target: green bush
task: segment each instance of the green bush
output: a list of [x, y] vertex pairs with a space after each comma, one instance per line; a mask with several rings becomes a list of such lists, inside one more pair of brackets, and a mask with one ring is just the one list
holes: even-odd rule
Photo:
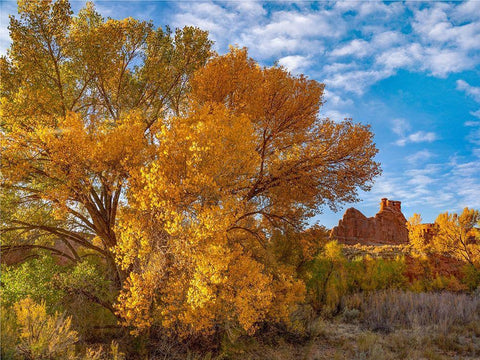
[[326, 244], [322, 252], [309, 264], [306, 278], [308, 301], [315, 311], [321, 311], [327, 314], [332, 314], [340, 311], [342, 298], [347, 294], [358, 292], [365, 292], [388, 289], [405, 289], [407, 285], [407, 279], [404, 274], [406, 269], [406, 265], [404, 259], [400, 257], [393, 259], [374, 258], [367, 256], [349, 260], [343, 255], [342, 246], [334, 241]]
[[462, 281], [468, 288], [471, 291], [475, 290], [480, 287], [480, 269], [470, 264], [466, 264], [462, 269], [463, 277]]
[[19, 342], [19, 337], [18, 335], [19, 329], [13, 309], [2, 305], [0, 309], [0, 358], [6, 360], [14, 360], [21, 359], [17, 351], [17, 346]]
[[366, 291], [381, 290], [393, 288], [402, 289], [407, 285], [407, 280], [404, 274], [405, 272], [406, 266], [403, 258], [398, 258], [393, 260], [389, 260], [381, 258], [372, 258], [366, 257], [363, 261], [363, 268], [361, 272], [356, 271], [353, 275], [361, 277], [358, 281], [360, 286], [360, 289]]
[[323, 251], [308, 265], [307, 288], [308, 299], [314, 310], [318, 312], [322, 310], [327, 313], [332, 313], [339, 310], [340, 300], [347, 290], [347, 261], [342, 252], [342, 247], [335, 240], [326, 244]]
[[9, 307], [23, 298], [29, 297], [38, 302], [44, 300], [49, 307], [56, 307], [66, 294], [53, 285], [53, 281], [56, 275], [66, 270], [55, 263], [54, 259], [50, 256], [46, 256], [28, 261], [16, 266], [2, 267], [1, 280], [2, 285], [0, 291], [2, 305]]

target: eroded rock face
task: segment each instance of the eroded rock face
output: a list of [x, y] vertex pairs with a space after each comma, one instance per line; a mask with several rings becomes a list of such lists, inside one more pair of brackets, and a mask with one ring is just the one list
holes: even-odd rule
[[401, 202], [397, 201], [392, 201], [385, 198], [381, 200], [380, 211], [373, 217], [368, 218], [359, 211], [353, 208], [349, 208], [345, 213], [342, 220], [340, 220], [338, 226], [334, 227], [330, 233], [330, 237], [346, 244], [364, 244], [368, 245], [383, 244], [401, 244], [408, 243], [408, 230], [406, 226], [407, 221], [401, 210]]

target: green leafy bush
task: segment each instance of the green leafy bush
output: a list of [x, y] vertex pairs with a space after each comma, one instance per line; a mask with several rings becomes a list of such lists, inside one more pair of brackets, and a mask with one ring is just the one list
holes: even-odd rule
[[403, 258], [397, 258], [393, 260], [389, 260], [381, 258], [374, 258], [366, 257], [363, 261], [363, 268], [361, 272], [356, 272], [352, 275], [360, 277], [359, 282], [361, 290], [367, 291], [388, 289], [393, 288], [401, 289], [406, 287], [407, 281], [406, 277], [404, 275], [406, 266]]
[[478, 288], [480, 288], [480, 267], [476, 267], [469, 264], [467, 264], [463, 267], [462, 271], [463, 275], [463, 282], [468, 288], [468, 289], [472, 291]]
[[0, 358], [6, 360], [14, 360], [21, 359], [17, 351], [17, 346], [19, 342], [19, 337], [18, 335], [19, 329], [14, 312], [13, 313], [12, 308], [8, 308], [2, 305], [0, 311]]
[[51, 256], [46, 256], [28, 261], [16, 266], [2, 267], [1, 280], [2, 285], [0, 289], [1, 299], [2, 304], [8, 307], [24, 298], [29, 297], [35, 301], [39, 302], [44, 300], [49, 307], [58, 305], [64, 296], [64, 292], [53, 285], [53, 281], [55, 276], [66, 269], [56, 264], [54, 260]]

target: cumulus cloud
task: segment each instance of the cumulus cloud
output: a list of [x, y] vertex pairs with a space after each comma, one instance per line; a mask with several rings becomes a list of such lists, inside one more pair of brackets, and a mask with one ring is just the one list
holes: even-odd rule
[[[127, 15], [148, 19], [155, 15], [157, 20], [165, 21], [175, 27], [194, 25], [209, 31], [211, 37], [215, 42], [215, 49], [221, 53], [227, 51], [229, 45], [247, 46], [251, 56], [267, 66], [277, 60], [293, 72], [306, 72], [314, 75], [317, 80], [323, 81], [335, 90], [361, 95], [372, 85], [395, 74], [398, 70], [425, 71], [435, 76], [444, 77], [452, 73], [472, 69], [480, 63], [480, 21], [478, 0], [458, 4], [446, 3], [431, 3], [425, 6], [412, 3], [354, 2], [319, 3], [315, 9], [303, 3], [283, 3], [277, 6], [268, 6], [266, 2], [252, 1], [215, 2], [211, 1], [176, 2], [171, 7], [175, 12], [168, 18], [162, 17], [158, 4], [143, 11], [136, 9], [133, 14], [124, 11], [128, 6], [122, 3], [100, 4], [102, 13], [111, 16]], [[4, 20], [0, 32], [0, 50], [8, 45], [8, 33]], [[12, 10], [2, 3], [2, 20]], [[411, 27], [412, 31], [405, 32], [405, 26]]]
[[344, 108], [342, 107], [350, 106], [354, 104], [352, 100], [335, 92], [325, 88], [324, 93], [324, 101], [326, 106], [329, 107]]
[[330, 77], [325, 79], [325, 83], [331, 87], [354, 93], [358, 95], [362, 95], [368, 87], [375, 83], [392, 75], [392, 71], [385, 69], [381, 70], [357, 70], [349, 71], [341, 73], [337, 73]]
[[472, 86], [465, 81], [463, 80], [457, 80], [456, 84], [457, 88], [457, 90], [463, 91], [469, 96], [473, 98], [476, 102], [480, 102], [480, 87], [476, 87]]
[[309, 56], [295, 55], [290, 55], [292, 56], [287, 56], [282, 58], [278, 60], [279, 65], [283, 66], [292, 73], [301, 73], [305, 71], [305, 70], [312, 62], [311, 58]]
[[345, 113], [335, 110], [326, 110], [328, 111], [324, 111], [321, 113], [321, 117], [328, 118], [336, 122], [340, 122], [346, 119], [351, 119], [352, 117], [349, 113]]
[[392, 125], [391, 129], [393, 133], [401, 137], [394, 143], [399, 146], [403, 146], [409, 143], [434, 142], [438, 137], [434, 132], [417, 131], [409, 134], [411, 128], [410, 123], [406, 120], [402, 118], [396, 118], [391, 121]]
[[333, 49], [330, 55], [335, 57], [350, 56], [354, 56], [360, 58], [367, 56], [369, 52], [370, 43], [362, 39], [355, 39], [350, 42], [342, 47]]
[[408, 143], [414, 143], [431, 142], [435, 141], [437, 139], [437, 135], [433, 132], [418, 131], [416, 132], [408, 135], [396, 141], [397, 146], [404, 146]]

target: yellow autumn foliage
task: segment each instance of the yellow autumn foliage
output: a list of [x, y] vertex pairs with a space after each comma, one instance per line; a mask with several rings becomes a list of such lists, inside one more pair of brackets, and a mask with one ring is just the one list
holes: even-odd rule
[[31, 298], [25, 298], [14, 304], [14, 309], [20, 330], [19, 336], [20, 340], [18, 347], [19, 352], [28, 359], [74, 359], [74, 345], [78, 339], [77, 332], [71, 329], [71, 317], [66, 317], [58, 312], [53, 315], [47, 314], [45, 301], [37, 305]]
[[[139, 333], [157, 323], [178, 334], [207, 333], [233, 325], [251, 333], [264, 321], [288, 321], [289, 313], [305, 295], [304, 283], [297, 278], [295, 261], [287, 261], [272, 250], [275, 234], [300, 233], [309, 219], [326, 205], [333, 208], [357, 198], [358, 189], [368, 190], [380, 170], [373, 158], [377, 152], [370, 127], [349, 121], [339, 122], [318, 117], [325, 86], [304, 76], [293, 76], [281, 67], [260, 67], [244, 49], [232, 48], [226, 55], [213, 55], [207, 33], [191, 26], [173, 31], [153, 28], [152, 24], [130, 18], [121, 20], [105, 19], [89, 4], [74, 17], [68, 1], [31, 0], [19, 2], [18, 17], [12, 17], [10, 25], [12, 44], [6, 57], [1, 57], [1, 110], [2, 187], [8, 189], [6, 228], [8, 242], [1, 249], [45, 250], [78, 264], [85, 253], [98, 256], [108, 278], [120, 293], [115, 306], [121, 321]], [[296, 255], [301, 263], [316, 255], [316, 242], [307, 237], [298, 241], [303, 250]], [[60, 241], [65, 252], [53, 244]]]
[[[173, 117], [161, 126], [152, 128], [156, 145], [154, 159], [146, 166], [131, 173], [129, 195], [130, 208], [123, 211], [117, 231], [120, 235], [115, 251], [117, 262], [131, 274], [116, 306], [125, 324], [135, 327], [134, 333], [144, 330], [156, 323], [183, 335], [199, 332], [207, 334], [235, 323], [248, 333], [252, 333], [262, 321], [288, 322], [290, 313], [305, 296], [305, 284], [296, 277], [296, 266], [280, 259], [270, 245], [274, 232], [299, 227], [325, 201], [334, 207], [334, 200], [345, 200], [354, 197], [356, 186], [364, 186], [379, 170], [371, 158], [376, 153], [368, 128], [348, 122], [339, 124], [316, 118], [324, 86], [303, 77], [293, 77], [281, 68], [261, 68], [247, 56], [246, 50], [232, 48], [229, 54], [213, 58], [207, 66], [195, 74], [189, 111], [185, 116]], [[301, 259], [310, 258], [315, 251], [314, 243], [306, 236], [302, 244]], [[146, 275], [155, 274], [152, 282], [144, 280]]]

